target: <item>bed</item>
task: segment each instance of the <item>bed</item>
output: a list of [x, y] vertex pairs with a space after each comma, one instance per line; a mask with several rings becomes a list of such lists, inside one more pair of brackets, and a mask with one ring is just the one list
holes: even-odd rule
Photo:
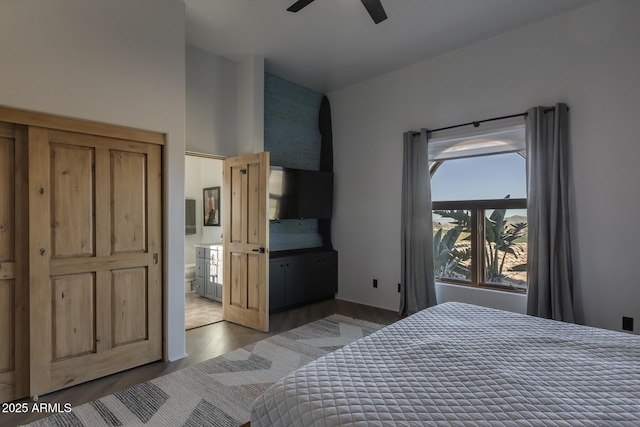
[[267, 389], [254, 403], [251, 413], [251, 427], [328, 426], [423, 426], [640, 426], [640, 336], [554, 321], [460, 303], [446, 303], [419, 312], [324, 356], [293, 372]]

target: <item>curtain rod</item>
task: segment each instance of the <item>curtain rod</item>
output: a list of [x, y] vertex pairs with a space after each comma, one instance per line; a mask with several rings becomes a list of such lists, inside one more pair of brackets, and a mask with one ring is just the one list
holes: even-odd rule
[[462, 124], [454, 125], [435, 129], [431, 130], [427, 129], [428, 134], [435, 132], [452, 129], [472, 125], [475, 127], [479, 127], [481, 123], [489, 122], [517, 117], [526, 116], [527, 114], [526, 112], [524, 113], [516, 114], [488, 119], [483, 120], [479, 121], [475, 121]]
[[[470, 122], [462, 124], [454, 125], [435, 129], [431, 130], [427, 129], [428, 134], [435, 132], [452, 129], [460, 127], [472, 125], [475, 127], [479, 127], [481, 123], [489, 122], [494, 121], [512, 118], [519, 117], [527, 117], [527, 112], [522, 113], [504, 116], [498, 117], [477, 121]], [[555, 110], [555, 107], [548, 107], [543, 110], [544, 113]], [[414, 132], [414, 135], [421, 133], [419, 132]]]

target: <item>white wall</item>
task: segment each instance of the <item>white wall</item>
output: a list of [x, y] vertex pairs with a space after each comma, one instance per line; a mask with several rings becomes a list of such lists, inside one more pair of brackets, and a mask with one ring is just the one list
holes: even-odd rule
[[237, 63], [212, 53], [192, 46], [186, 46], [186, 150], [225, 157], [264, 151], [264, 58], [257, 55], [248, 55]]
[[261, 152], [264, 151], [264, 58], [257, 55], [250, 55], [236, 63], [237, 104], [237, 155]]
[[185, 356], [184, 307], [184, 203], [185, 97], [185, 18], [184, 3], [174, 0], [112, 0], [108, 1], [88, 0], [3, 0], [0, 5], [0, 103], [9, 106], [167, 133], [167, 143], [164, 149], [164, 197], [168, 216], [165, 231], [165, 296], [168, 302], [167, 323], [167, 356], [171, 361]]
[[[222, 160], [205, 158], [192, 156], [185, 156], [185, 197], [195, 199], [196, 201], [196, 234], [185, 236], [185, 260], [186, 264], [196, 264], [195, 248], [194, 244], [201, 243], [217, 243], [221, 242], [222, 226], [204, 226], [203, 197], [203, 188], [221, 186], [222, 184]], [[220, 212], [223, 216], [227, 212]]]
[[[567, 102], [570, 107], [571, 133], [571, 196], [570, 201], [574, 254], [575, 303], [578, 320], [587, 324], [612, 329], [620, 329], [622, 315], [640, 318], [640, 284], [637, 265], [640, 228], [635, 225], [635, 215], [640, 209], [637, 186], [640, 181], [640, 141], [637, 123], [640, 116], [640, 56], [637, 51], [640, 40], [640, 2], [633, 0], [612, 0], [599, 3], [352, 86], [329, 94], [332, 110], [336, 183], [333, 242], [340, 255], [338, 298], [396, 310], [400, 304], [396, 286], [400, 278], [400, 203], [403, 131], [433, 128], [521, 112], [532, 106]], [[439, 300], [452, 299], [488, 304], [486, 291], [439, 286]], [[500, 307], [517, 311], [524, 310], [523, 299], [501, 298]], [[372, 289], [372, 277], [380, 280], [378, 289]]]
[[187, 151], [226, 156], [232, 156], [237, 155], [236, 134], [236, 63], [222, 57], [192, 46], [187, 46], [186, 51], [186, 147]]

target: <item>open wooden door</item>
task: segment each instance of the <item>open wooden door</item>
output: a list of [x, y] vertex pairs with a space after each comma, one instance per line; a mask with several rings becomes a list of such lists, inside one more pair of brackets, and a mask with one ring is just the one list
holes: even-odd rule
[[265, 152], [224, 159], [222, 204], [224, 280], [223, 285], [223, 316], [225, 320], [266, 332], [269, 328], [268, 246], [268, 195], [269, 153]]
[[162, 252], [161, 145], [34, 127], [28, 127], [29, 188], [30, 370], [30, 394], [35, 396], [160, 359], [162, 355]]

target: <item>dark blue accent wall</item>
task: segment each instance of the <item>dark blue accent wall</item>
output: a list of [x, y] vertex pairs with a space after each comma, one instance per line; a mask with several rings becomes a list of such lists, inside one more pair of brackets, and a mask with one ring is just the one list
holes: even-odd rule
[[[323, 95], [304, 87], [267, 73], [265, 77], [264, 116], [264, 150], [270, 152], [271, 165], [310, 170], [319, 170], [320, 160], [321, 137], [318, 127], [319, 110]], [[322, 246], [322, 240], [318, 232], [318, 221], [313, 218], [303, 220], [284, 220], [270, 223], [270, 251], [276, 251], [318, 247]]]
[[264, 121], [264, 140], [265, 150], [270, 152], [272, 165], [311, 170], [319, 170], [321, 137], [318, 127], [319, 110], [323, 95], [273, 75], [265, 74]]

